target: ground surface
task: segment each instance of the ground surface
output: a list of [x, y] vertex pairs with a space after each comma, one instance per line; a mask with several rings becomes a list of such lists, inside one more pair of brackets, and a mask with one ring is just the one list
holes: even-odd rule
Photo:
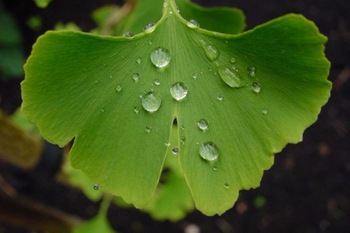
[[[218, 232], [233, 233], [250, 232], [289, 233], [316, 233], [320, 232], [339, 233], [350, 232], [350, 75], [350, 2], [345, 0], [327, 0], [291, 1], [269, 0], [262, 1], [244, 0], [222, 1], [215, 1], [215, 5], [237, 6], [245, 11], [249, 28], [290, 12], [299, 13], [314, 21], [322, 33], [329, 38], [326, 50], [326, 54], [332, 65], [329, 78], [334, 85], [329, 103], [323, 108], [318, 121], [305, 132], [303, 142], [296, 145], [289, 145], [276, 157], [275, 164], [270, 170], [265, 172], [260, 188], [248, 191], [242, 191], [239, 200], [233, 208], [221, 216], [207, 217], [196, 211], [188, 215], [185, 219], [178, 222], [155, 222], [148, 215], [132, 209], [125, 210], [114, 206], [109, 210], [109, 217], [113, 226], [120, 232], [159, 233], [163, 232], [174, 233], [183, 232], [190, 223], [196, 225], [202, 233], [214, 233]], [[46, 10], [36, 10], [30, 0], [6, 0], [6, 5], [19, 21], [25, 39], [24, 48], [27, 56], [30, 52], [30, 48], [39, 34], [59, 20], [74, 21], [84, 29], [91, 27], [88, 15], [91, 10], [104, 3], [114, 1], [85, 1], [83, 6], [80, 1], [54, 0], [53, 5]], [[15, 181], [23, 192], [32, 197], [72, 214], [86, 218], [92, 216], [96, 210], [96, 205], [90, 202], [80, 193], [53, 182], [49, 175], [38, 175], [16, 174]], [[0, 82], [1, 108], [9, 113], [20, 105], [19, 81]], [[33, 32], [24, 25], [28, 17], [39, 13], [44, 19], [43, 31]], [[0, 223], [0, 232], [13, 233], [31, 232], [31, 231]], [[214, 1], [198, 1], [204, 5], [214, 5]], [[45, 174], [54, 173], [55, 164], [51, 168]]]

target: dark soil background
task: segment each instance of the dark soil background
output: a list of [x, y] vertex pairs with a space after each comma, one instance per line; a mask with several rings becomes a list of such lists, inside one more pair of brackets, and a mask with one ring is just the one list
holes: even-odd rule
[[[329, 40], [326, 46], [326, 55], [332, 64], [329, 78], [334, 84], [331, 97], [328, 103], [324, 106], [317, 122], [305, 131], [303, 142], [296, 145], [289, 145], [276, 156], [275, 165], [265, 173], [260, 187], [254, 190], [242, 191], [239, 199], [233, 208], [221, 216], [207, 217], [195, 211], [179, 222], [158, 222], [140, 211], [112, 206], [108, 215], [112, 225], [119, 232], [126, 233], [130, 232], [155, 233], [167, 232], [172, 233], [184, 232], [219, 233], [263, 232], [274, 233], [316, 233], [320, 232], [339, 233], [350, 233], [350, 64], [350, 0], [298, 0], [294, 1], [268, 0], [263, 1], [253, 0], [222, 0], [218, 1], [198, 0], [196, 2], [206, 6], [220, 5], [235, 6], [242, 9], [246, 13], [248, 29], [284, 14], [293, 12], [302, 14], [314, 22]], [[55, 147], [48, 149], [49, 159], [43, 159], [37, 169], [30, 174], [0, 165], [0, 175], [7, 177], [18, 190], [32, 198], [74, 215], [87, 219], [97, 212], [97, 204], [90, 202], [82, 193], [59, 184], [53, 178], [60, 160]], [[5, 0], [5, 6], [16, 18], [21, 29], [24, 40], [22, 45], [27, 57], [30, 53], [31, 47], [37, 37], [59, 21], [66, 22], [74, 21], [84, 30], [92, 29], [94, 25], [89, 16], [92, 10], [107, 3], [117, 3], [121, 1], [103, 0], [83, 0], [85, 1], [54, 0], [46, 10], [39, 9], [29, 0]], [[23, 77], [19, 79], [0, 83], [0, 107], [10, 115], [21, 103], [19, 83]], [[27, 19], [34, 15], [40, 15], [43, 19], [43, 27], [38, 31], [30, 30], [26, 24]], [[4, 223], [0, 223], [0, 233], [17, 233], [34, 232]]]

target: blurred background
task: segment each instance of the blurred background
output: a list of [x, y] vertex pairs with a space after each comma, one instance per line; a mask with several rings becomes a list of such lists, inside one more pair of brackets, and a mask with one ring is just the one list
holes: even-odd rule
[[[237, 233], [246, 232], [293, 233], [316, 233], [320, 232], [339, 233], [350, 232], [350, 51], [350, 2], [346, 0], [301, 0], [291, 1], [269, 0], [262, 1], [252, 0], [198, 0], [194, 2], [204, 6], [227, 6], [241, 8], [246, 15], [247, 29], [291, 12], [301, 14], [315, 22], [321, 32], [328, 37], [325, 54], [332, 64], [329, 79], [333, 84], [332, 94], [328, 103], [324, 106], [317, 122], [305, 131], [304, 141], [296, 145], [289, 145], [280, 153], [276, 155], [274, 167], [264, 173], [260, 188], [240, 192], [240, 196], [234, 207], [221, 216], [208, 217], [195, 210], [187, 210], [182, 219], [160, 220], [151, 213], [134, 209], [121, 201], [115, 201], [108, 207], [111, 197], [103, 195], [98, 186], [91, 184], [70, 168], [66, 161], [66, 157], [69, 147], [59, 148], [43, 141], [33, 125], [26, 121], [18, 110], [21, 104], [20, 83], [24, 77], [22, 66], [31, 52], [31, 48], [38, 36], [51, 29], [69, 29], [87, 31], [98, 30], [106, 16], [118, 10], [124, 2], [119, 0], [54, 0], [45, 8], [38, 7], [33, 0], [0, 0], [0, 233], [59, 232], [69, 232], [81, 223], [103, 212], [107, 218], [110, 229], [94, 231], [100, 232], [185, 233]], [[87, 185], [90, 190], [84, 190]]]

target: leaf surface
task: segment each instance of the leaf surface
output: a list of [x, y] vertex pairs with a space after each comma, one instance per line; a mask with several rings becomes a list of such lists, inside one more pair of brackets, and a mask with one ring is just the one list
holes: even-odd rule
[[[99, 36], [75, 32], [48, 32], [38, 40], [25, 67], [26, 79], [22, 84], [23, 92], [23, 111], [36, 123], [45, 138], [62, 146], [74, 138], [74, 144], [70, 153], [73, 166], [86, 172], [103, 190], [117, 195], [141, 208], [152, 200], [167, 155], [173, 147], [179, 148], [178, 161], [197, 208], [207, 215], [220, 214], [232, 207], [241, 189], [248, 189], [259, 185], [263, 172], [273, 164], [273, 154], [279, 152], [286, 144], [300, 142], [304, 129], [316, 120], [321, 107], [328, 100], [331, 84], [326, 80], [330, 66], [323, 53], [326, 38], [320, 34], [314, 24], [302, 16], [290, 14], [274, 20], [239, 35], [222, 34], [191, 26], [178, 12], [174, 1], [165, 1], [162, 18], [152, 30], [138, 34], [132, 38]], [[177, 145], [167, 146], [173, 133], [177, 134]]]

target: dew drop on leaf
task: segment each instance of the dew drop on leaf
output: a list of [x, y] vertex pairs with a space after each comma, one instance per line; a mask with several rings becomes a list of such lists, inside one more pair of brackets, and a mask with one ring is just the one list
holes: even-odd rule
[[262, 113], [263, 115], [267, 115], [269, 113], [268, 109], [264, 108], [263, 110], [262, 108]]
[[219, 156], [219, 152], [218, 149], [214, 143], [210, 142], [206, 142], [206, 143], [201, 144], [199, 149], [199, 153], [202, 158], [207, 161], [213, 161], [217, 160]]
[[139, 64], [142, 62], [142, 58], [140, 57], [139, 56], [136, 60], [136, 63]]
[[185, 144], [186, 139], [187, 138], [183, 136], [180, 138], [180, 142], [183, 144]]
[[227, 68], [219, 68], [218, 71], [219, 75], [224, 82], [228, 85], [233, 88], [238, 88], [243, 86], [244, 84], [240, 75], [236, 70], [234, 70]]
[[198, 28], [200, 26], [198, 22], [196, 21], [197, 20], [191, 19], [187, 22], [187, 26], [191, 28]]
[[147, 133], [151, 133], [152, 129], [152, 127], [151, 126], [147, 126], [146, 125], [145, 130]]
[[170, 145], [170, 142], [166, 142], [165, 145], [167, 147], [171, 146]]
[[251, 77], [255, 77], [256, 72], [256, 68], [253, 66], [249, 66], [247, 69], [248, 73]]
[[155, 29], [156, 28], [154, 24], [153, 23], [149, 23], [145, 25], [144, 28], [144, 32], [149, 33], [153, 32]]
[[122, 91], [122, 88], [119, 84], [115, 89], [115, 91], [119, 93], [120, 92]]
[[133, 38], [134, 37], [134, 33], [130, 32], [125, 32], [123, 35], [124, 37], [129, 38]]
[[168, 66], [171, 60], [171, 56], [168, 50], [164, 48], [160, 47], [159, 47], [152, 51], [152, 52], [150, 56], [151, 61], [153, 64], [155, 66], [159, 68], [164, 68], [164, 67]]
[[198, 128], [203, 131], [209, 130], [208, 129], [208, 122], [204, 119], [202, 119], [198, 121], [197, 124]]
[[222, 101], [224, 96], [222, 95], [224, 94], [218, 94], [217, 96], [217, 100]]
[[195, 71], [192, 75], [193, 80], [194, 79], [197, 79], [198, 77], [198, 73], [196, 72]]
[[234, 64], [235, 62], [236, 64], [237, 60], [235, 57], [231, 57], [230, 59], [230, 63]]
[[187, 88], [185, 86], [182, 82], [176, 82], [170, 89], [170, 93], [173, 98], [178, 101], [180, 101], [184, 99], [187, 96], [188, 92]]
[[206, 45], [204, 46], [205, 52], [205, 53], [208, 59], [212, 61], [216, 60], [216, 58], [217, 60], [220, 54], [219, 50], [215, 47], [211, 45]]
[[103, 109], [101, 109], [101, 113], [104, 113], [106, 111]]
[[140, 77], [139, 73], [134, 73], [132, 77], [135, 82], [138, 82]]
[[259, 83], [255, 82], [251, 85], [251, 90], [256, 93], [260, 93], [261, 89], [261, 85]]
[[93, 189], [97, 191], [98, 190], [100, 190], [100, 186], [98, 184], [94, 184]]
[[154, 82], [155, 85], [158, 86], [160, 85], [160, 80], [158, 79], [157, 78]]
[[230, 188], [230, 185], [227, 183], [225, 183], [224, 186], [226, 189]]
[[160, 108], [162, 100], [161, 102], [161, 100], [156, 93], [155, 93], [151, 91], [149, 92], [148, 92], [142, 97], [142, 101], [141, 103], [144, 109], [149, 112], [155, 112]]
[[179, 148], [178, 147], [174, 147], [173, 149], [172, 147], [172, 152], [174, 155], [178, 154], [179, 150]]
[[139, 107], [134, 107], [133, 112], [134, 110], [134, 113], [138, 114], [139, 112]]

